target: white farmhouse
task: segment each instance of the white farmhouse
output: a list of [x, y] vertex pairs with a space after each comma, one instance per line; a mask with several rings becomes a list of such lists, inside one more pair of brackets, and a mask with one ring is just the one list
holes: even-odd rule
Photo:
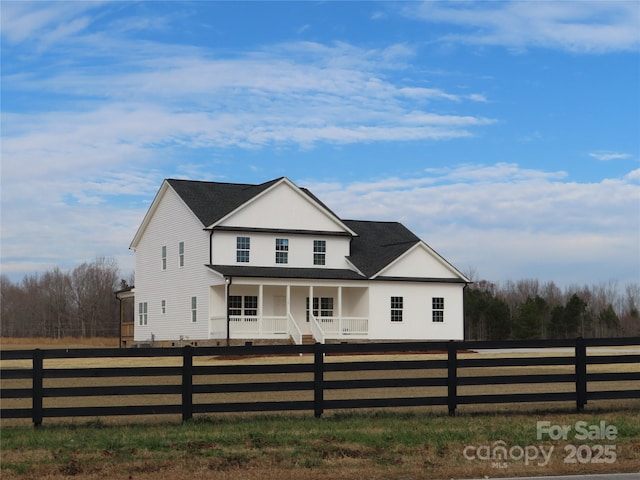
[[350, 220], [342, 220], [309, 191], [296, 185], [286, 178], [279, 178], [259, 185], [193, 181], [170, 179], [164, 181], [129, 247], [135, 251], [135, 342], [218, 344], [229, 341], [296, 342], [422, 340], [463, 339], [463, 289], [470, 282], [465, 276], [400, 223]]

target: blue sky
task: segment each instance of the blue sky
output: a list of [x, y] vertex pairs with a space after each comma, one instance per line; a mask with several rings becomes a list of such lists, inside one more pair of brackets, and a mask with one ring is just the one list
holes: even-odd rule
[[164, 177], [258, 184], [283, 175], [308, 188], [344, 219], [400, 220], [463, 272], [494, 281], [536, 278], [564, 285], [639, 282], [640, 273], [640, 3], [631, 1], [509, 2], [1, 2], [2, 77], [1, 240], [2, 272], [14, 280], [58, 266], [66, 270], [102, 255], [116, 257], [125, 277], [133, 270], [134, 259], [127, 247]]

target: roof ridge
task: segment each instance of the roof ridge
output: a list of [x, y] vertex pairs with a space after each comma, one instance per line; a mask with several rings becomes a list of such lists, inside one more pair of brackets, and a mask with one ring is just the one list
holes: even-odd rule
[[174, 181], [189, 183], [217, 184], [218, 185], [231, 185], [241, 187], [255, 187], [260, 186], [279, 180], [284, 177], [279, 178], [258, 184], [245, 183], [235, 182], [227, 182], [204, 180], [183, 179], [177, 178], [166, 178], [165, 180], [170, 182]]

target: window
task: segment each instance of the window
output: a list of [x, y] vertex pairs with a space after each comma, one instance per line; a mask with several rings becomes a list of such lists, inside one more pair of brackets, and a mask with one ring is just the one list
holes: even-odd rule
[[275, 258], [276, 264], [288, 264], [288, 250], [289, 248], [288, 239], [276, 238], [276, 245]]
[[320, 316], [323, 317], [333, 317], [333, 298], [330, 297], [326, 298], [322, 297], [321, 299], [320, 297]]
[[147, 325], [148, 313], [148, 303], [146, 302], [142, 302], [140, 303], [139, 304], [139, 325]]
[[391, 296], [391, 322], [403, 322], [403, 297], [399, 297]]
[[195, 323], [197, 320], [197, 297], [193, 296], [192, 298], [191, 296], [191, 321]]
[[435, 322], [440, 323], [444, 322], [444, 297], [432, 297], [432, 321]]
[[245, 318], [244, 321], [257, 321], [257, 307], [258, 303], [257, 296], [229, 296], [228, 310], [230, 316], [243, 317], [254, 317], [252, 318]]
[[250, 258], [250, 237], [237, 237], [237, 262], [244, 263], [248, 263]]
[[[244, 296], [244, 300], [243, 304], [244, 310], [244, 316], [248, 316], [257, 317], [257, 296]], [[250, 319], [257, 321], [257, 318]]]
[[166, 246], [162, 246], [161, 250], [162, 252], [162, 260], [161, 267], [163, 271], [167, 269], [167, 248]]
[[326, 240], [314, 240], [313, 247], [313, 265], [325, 265], [326, 255]]
[[229, 296], [228, 305], [228, 311], [230, 316], [242, 316], [242, 296]]
[[179, 242], [179, 267], [184, 267], [184, 242]]
[[[333, 316], [334, 299], [331, 297], [313, 297], [313, 315], [316, 317], [324, 317], [326, 321], [332, 321], [327, 318]], [[306, 321], [309, 322], [310, 317], [309, 298], [308, 296], [306, 299]]]
[[166, 312], [166, 300], [162, 299], [164, 300], [161, 300], [161, 314], [163, 314], [163, 316]]

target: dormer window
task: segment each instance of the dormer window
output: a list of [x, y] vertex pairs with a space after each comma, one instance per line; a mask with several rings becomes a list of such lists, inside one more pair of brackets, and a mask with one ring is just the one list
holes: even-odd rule
[[275, 258], [276, 264], [288, 264], [288, 255], [289, 243], [288, 239], [278, 238], [276, 240], [275, 254]]
[[242, 263], [248, 263], [250, 259], [250, 237], [237, 237], [237, 262]]

